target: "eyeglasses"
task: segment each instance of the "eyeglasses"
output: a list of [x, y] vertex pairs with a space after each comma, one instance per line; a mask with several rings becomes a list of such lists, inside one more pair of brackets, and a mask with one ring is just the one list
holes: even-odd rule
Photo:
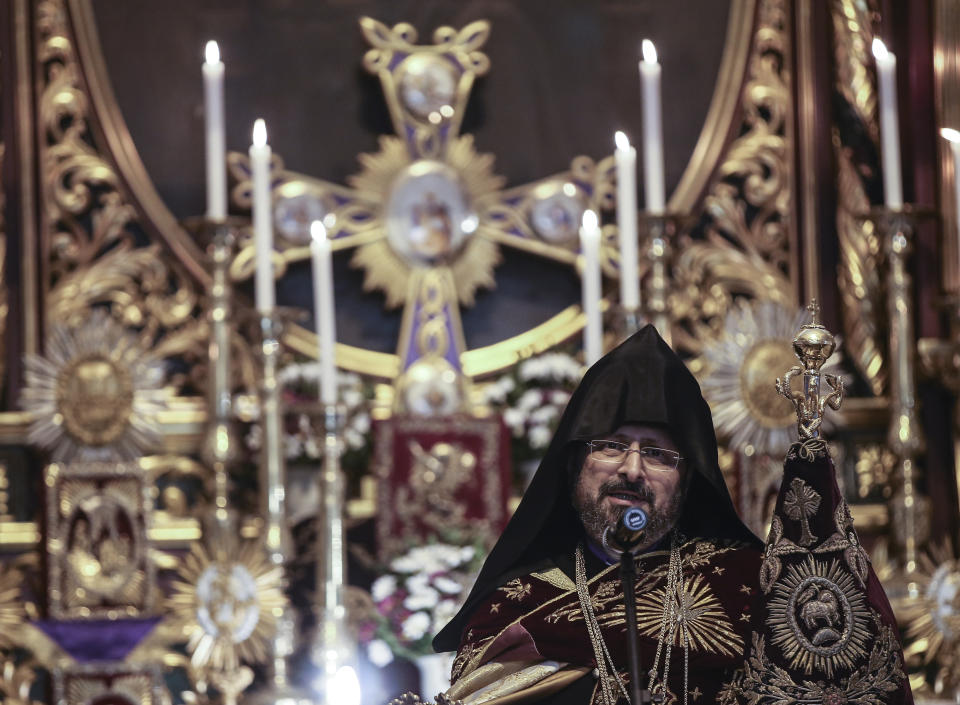
[[632, 449], [629, 444], [612, 440], [592, 440], [587, 442], [590, 449], [588, 457], [593, 460], [606, 463], [617, 464], [625, 462], [630, 452], [637, 452], [644, 467], [649, 470], [662, 472], [675, 470], [682, 458], [678, 452], [653, 446], [644, 446], [637, 449]]

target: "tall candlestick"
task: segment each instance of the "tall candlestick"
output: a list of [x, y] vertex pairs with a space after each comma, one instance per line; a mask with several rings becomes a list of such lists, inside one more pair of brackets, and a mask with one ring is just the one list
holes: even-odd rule
[[582, 303], [586, 318], [586, 324], [584, 330], [584, 349], [585, 363], [590, 366], [600, 359], [602, 352], [602, 323], [600, 306], [601, 298], [601, 272], [599, 260], [601, 233], [596, 212], [587, 209], [583, 215], [580, 232], [581, 248], [583, 259], [582, 286]]
[[664, 163], [661, 92], [661, 69], [654, 44], [645, 38], [642, 42], [643, 60], [639, 63], [642, 97], [645, 203], [647, 212], [660, 215], [665, 209]]
[[318, 336], [318, 349], [320, 369], [320, 384], [321, 400], [324, 405], [336, 404], [337, 400], [336, 375], [334, 346], [335, 342], [335, 322], [331, 246], [324, 223], [315, 220], [310, 227], [314, 301], [315, 329]]
[[896, 209], [903, 207], [902, 182], [897, 104], [896, 69], [896, 56], [888, 51], [884, 43], [878, 38], [874, 38], [872, 48], [876, 62], [878, 81], [878, 92], [880, 104], [881, 150], [884, 184], [885, 202], [888, 207]]
[[622, 307], [630, 312], [639, 308], [638, 250], [636, 184], [636, 151], [623, 132], [617, 131], [615, 135], [616, 150], [615, 155], [617, 174], [617, 211], [621, 265], [620, 293]]
[[253, 189], [253, 217], [255, 248], [255, 291], [256, 307], [261, 314], [268, 315], [272, 312], [275, 304], [275, 288], [272, 262], [273, 244], [272, 206], [270, 164], [271, 160], [271, 149], [267, 141], [266, 128], [263, 119], [256, 119], [253, 130], [253, 142], [249, 150]]
[[220, 58], [219, 49], [216, 41], [207, 41], [205, 52], [205, 61], [202, 67], [204, 90], [204, 98], [206, 153], [207, 217], [212, 220], [222, 220], [226, 217], [227, 203], [224, 110], [223, 84], [224, 76], [224, 65]]
[[955, 219], [954, 227], [957, 229], [955, 233], [958, 251], [956, 256], [960, 257], [960, 131], [952, 128], [943, 128], [940, 132], [942, 137], [948, 140], [950, 144], [952, 152], [954, 168], [955, 206]]

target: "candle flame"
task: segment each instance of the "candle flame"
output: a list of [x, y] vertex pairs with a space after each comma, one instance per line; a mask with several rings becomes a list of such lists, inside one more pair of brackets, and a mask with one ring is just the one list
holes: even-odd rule
[[321, 242], [327, 240], [327, 228], [321, 220], [314, 220], [310, 226], [310, 233], [312, 238], [316, 241]]
[[255, 119], [252, 138], [254, 146], [261, 147], [267, 145], [267, 135], [265, 121], [261, 118]]
[[951, 142], [955, 144], [960, 143], [960, 131], [952, 128], [942, 128], [940, 131], [941, 136]]
[[630, 149], [630, 142], [627, 136], [624, 132], [618, 130], [615, 134], [615, 143], [618, 150], [626, 150]]
[[590, 209], [584, 211], [582, 218], [582, 226], [585, 231], [592, 232], [597, 228], [598, 220], [596, 212]]
[[888, 57], [889, 53], [883, 41], [875, 36], [872, 43], [872, 52], [877, 60], [881, 60]]
[[206, 43], [205, 50], [205, 62], [210, 65], [219, 63], [220, 59], [220, 54], [218, 44], [215, 40], [210, 40]]
[[654, 43], [648, 39], [642, 39], [642, 50], [643, 60], [648, 63], [657, 63], [658, 59], [658, 55]]

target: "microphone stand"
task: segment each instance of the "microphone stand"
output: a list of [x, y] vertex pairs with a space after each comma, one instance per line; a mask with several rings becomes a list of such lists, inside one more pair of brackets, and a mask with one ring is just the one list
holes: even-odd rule
[[620, 556], [620, 575], [624, 595], [630, 680], [630, 697], [632, 705], [647, 705], [650, 701], [650, 691], [642, 687], [641, 676], [640, 657], [635, 596], [635, 583], [637, 572], [633, 553], [625, 549]]

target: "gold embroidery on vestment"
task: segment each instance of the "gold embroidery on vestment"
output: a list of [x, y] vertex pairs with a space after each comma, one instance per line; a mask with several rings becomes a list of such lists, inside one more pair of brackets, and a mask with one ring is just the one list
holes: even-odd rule
[[520, 601], [530, 595], [532, 588], [530, 583], [523, 583], [520, 578], [515, 578], [499, 588], [505, 595], [509, 599], [516, 601]]
[[767, 623], [771, 631], [771, 643], [780, 648], [791, 668], [801, 669], [808, 675], [816, 671], [831, 677], [836, 669], [850, 670], [866, 656], [868, 643], [875, 632], [863, 593], [857, 586], [853, 577], [836, 560], [825, 564], [810, 557], [802, 564], [789, 566], [785, 574], [774, 586], [768, 605]]

